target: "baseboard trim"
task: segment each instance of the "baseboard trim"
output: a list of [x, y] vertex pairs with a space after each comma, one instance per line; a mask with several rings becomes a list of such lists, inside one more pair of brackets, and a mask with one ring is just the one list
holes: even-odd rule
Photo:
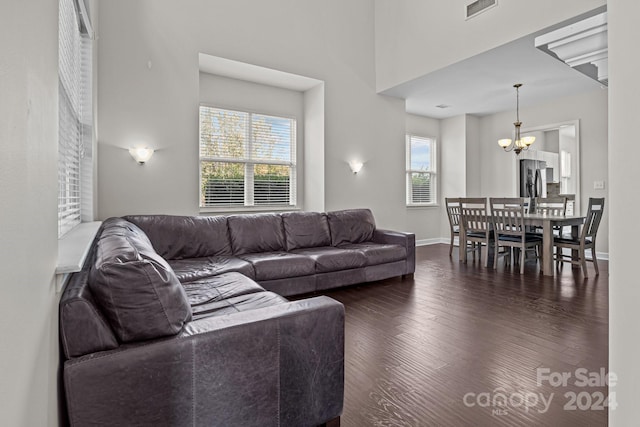
[[[451, 239], [447, 238], [432, 238], [430, 239], [424, 239], [416, 240], [416, 246], [424, 246], [438, 244], [449, 244]], [[457, 244], [457, 239], [456, 242]]]
[[[437, 244], [445, 244], [450, 245], [450, 238], [446, 237], [437, 238], [423, 239], [416, 240], [416, 246], [425, 246]], [[597, 255], [598, 260], [604, 260], [609, 261], [609, 252], [596, 252], [596, 257]], [[459, 246], [458, 237], [454, 237], [454, 246]], [[590, 251], [587, 251], [587, 259], [591, 259]]]
[[[609, 253], [603, 252], [596, 252], [597, 259], [600, 260], [604, 260], [608, 261], [609, 259]], [[587, 259], [591, 259], [591, 255], [589, 251], [587, 253]]]

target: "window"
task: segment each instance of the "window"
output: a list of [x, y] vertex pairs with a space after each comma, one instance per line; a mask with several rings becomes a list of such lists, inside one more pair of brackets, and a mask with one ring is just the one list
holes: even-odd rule
[[239, 111], [221, 109], [200, 105], [200, 208], [252, 207], [291, 207], [296, 205], [296, 121], [293, 119]]
[[428, 205], [436, 203], [436, 157], [435, 153], [436, 147], [435, 140], [431, 138], [407, 135], [406, 140], [406, 191], [407, 205]]
[[92, 84], [92, 54], [91, 25], [84, 2], [71, 0], [59, 0], [59, 128], [58, 151], [58, 236], [61, 237], [85, 219], [93, 219], [92, 186], [93, 173], [91, 156], [93, 139]]

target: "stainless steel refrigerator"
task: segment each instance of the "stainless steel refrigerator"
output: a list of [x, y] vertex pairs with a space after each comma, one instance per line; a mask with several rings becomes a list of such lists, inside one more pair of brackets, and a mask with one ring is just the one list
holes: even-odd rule
[[547, 195], [546, 182], [547, 184], [546, 173], [547, 167], [545, 161], [522, 159], [520, 162], [520, 197], [528, 197], [532, 198], [539, 197], [546, 197]]

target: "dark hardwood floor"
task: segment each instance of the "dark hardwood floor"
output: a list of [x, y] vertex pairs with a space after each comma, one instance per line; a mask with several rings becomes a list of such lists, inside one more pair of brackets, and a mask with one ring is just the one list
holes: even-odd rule
[[[608, 262], [601, 261], [598, 278], [589, 264], [590, 278], [584, 279], [580, 271], [567, 264], [555, 277], [542, 276], [534, 259], [527, 262], [525, 274], [521, 276], [517, 269], [500, 263], [498, 270], [487, 269], [478, 260], [463, 264], [458, 261], [457, 252], [449, 259], [447, 244], [417, 247], [417, 265], [414, 278], [408, 280], [394, 279], [325, 293], [345, 304], [346, 312], [345, 399], [341, 427], [363, 426], [607, 426], [607, 408], [599, 409], [600, 396], [607, 397], [608, 387], [595, 384], [601, 368], [608, 372]], [[552, 385], [547, 379], [538, 384], [538, 368], [554, 374], [570, 373], [565, 385]], [[579, 387], [584, 371], [593, 382], [584, 387]]]

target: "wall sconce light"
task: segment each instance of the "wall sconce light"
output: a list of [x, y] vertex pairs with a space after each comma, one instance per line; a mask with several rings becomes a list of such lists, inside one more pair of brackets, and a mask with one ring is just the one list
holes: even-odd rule
[[154, 152], [154, 149], [146, 147], [142, 148], [129, 148], [129, 152], [136, 162], [137, 162], [141, 165], [148, 161], [152, 156]]
[[363, 165], [363, 163], [359, 161], [351, 160], [353, 161], [349, 161], [349, 165], [353, 173], [356, 174], [362, 169]]

